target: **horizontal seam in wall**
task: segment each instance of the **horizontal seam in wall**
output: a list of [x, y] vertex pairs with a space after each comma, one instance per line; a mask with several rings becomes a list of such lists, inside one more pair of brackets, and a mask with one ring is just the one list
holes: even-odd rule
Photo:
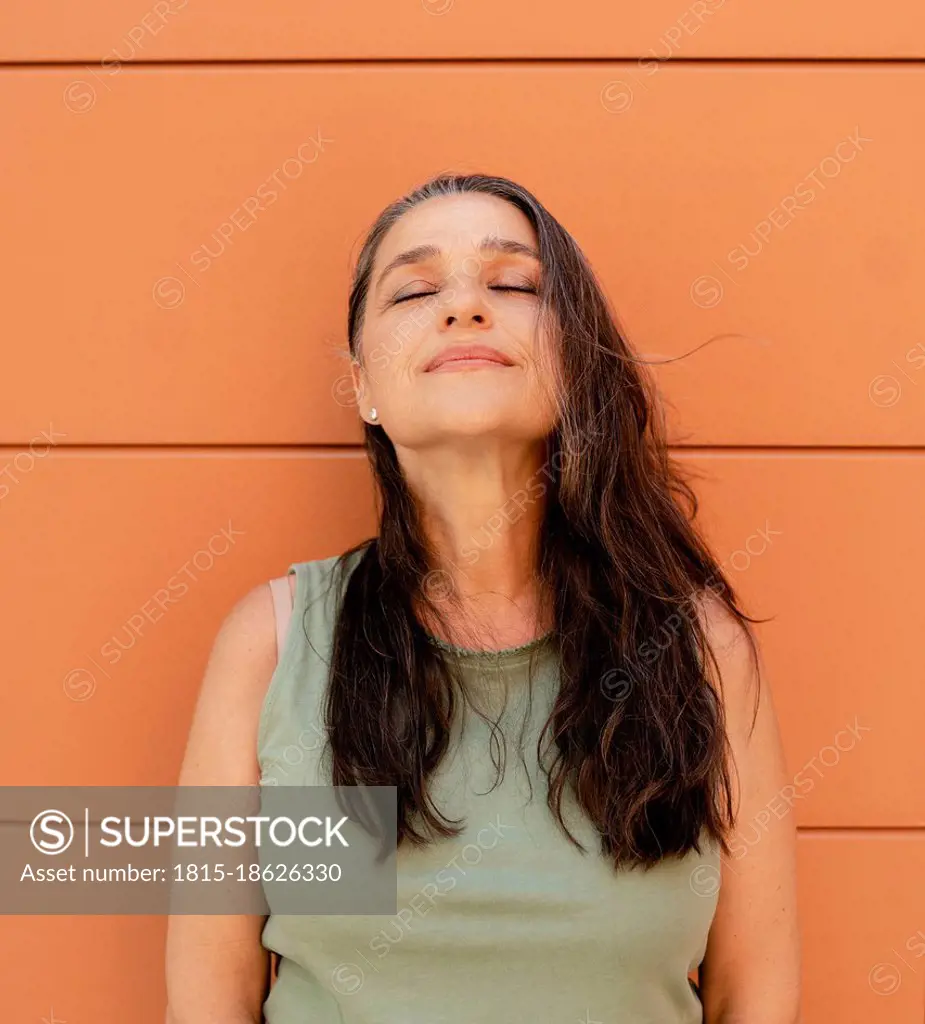
[[[567, 56], [559, 57], [426, 57], [392, 57], [210, 58], [171, 58], [125, 61], [120, 66], [120, 73], [133, 68], [206, 67], [230, 67], [356, 65], [384, 66], [419, 65], [492, 65], [521, 64], [534, 66], [549, 65], [583, 65], [629, 63], [651, 58], [650, 54], [625, 54], [620, 56], [594, 57]], [[925, 65], [925, 52], [920, 56], [813, 56], [726, 56], [674, 57], [664, 60], [662, 64], [699, 66], [704, 65], [804, 66], [817, 68], [821, 65], [831, 66], [880, 65]], [[53, 60], [0, 61], [0, 70], [50, 69], [82, 67], [99, 62], [102, 58], [90, 57]]]
[[[362, 444], [325, 442], [321, 443], [206, 443], [200, 442], [156, 443], [116, 443], [98, 442], [69, 444], [60, 441], [53, 447], [56, 452], [75, 454], [118, 454], [132, 452], [143, 454], [176, 454], [229, 456], [234, 455], [316, 455], [321, 456], [366, 454]], [[925, 452], [925, 445], [894, 446], [862, 445], [829, 446], [817, 445], [668, 445], [669, 451], [674, 454], [695, 455], [784, 456], [843, 455], [922, 456]], [[0, 443], [0, 454], [24, 452], [28, 449], [29, 441], [19, 443], [9, 442]]]
[[856, 825], [854, 826], [826, 826], [798, 827], [798, 836], [805, 836], [835, 838], [843, 837], [850, 838], [858, 838], [863, 836], [905, 838], [912, 836], [925, 837], [925, 826], [914, 825], [906, 826], [876, 826]]

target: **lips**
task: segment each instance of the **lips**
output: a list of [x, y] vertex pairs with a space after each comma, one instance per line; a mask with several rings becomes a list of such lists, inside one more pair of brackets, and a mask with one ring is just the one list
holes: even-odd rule
[[489, 346], [478, 344], [461, 344], [446, 348], [424, 366], [424, 372], [431, 372], [446, 364], [465, 363], [476, 365], [491, 363], [503, 366], [510, 366], [514, 365], [513, 361], [500, 351]]

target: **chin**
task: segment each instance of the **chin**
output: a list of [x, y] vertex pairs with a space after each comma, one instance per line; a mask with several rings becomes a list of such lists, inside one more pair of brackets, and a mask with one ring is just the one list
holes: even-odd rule
[[549, 424], [535, 400], [531, 403], [522, 392], [515, 395], [487, 394], [483, 391], [479, 394], [458, 392], [442, 401], [438, 399], [430, 400], [425, 404], [406, 407], [406, 416], [391, 419], [389, 434], [394, 442], [412, 448], [426, 448], [432, 445], [467, 439], [489, 438], [515, 440], [530, 442], [547, 435], [555, 423], [551, 415]]
[[483, 434], [505, 433], [512, 431], [521, 418], [519, 409], [507, 409], [497, 403], [486, 404], [482, 407], [473, 403], [461, 402], [457, 404], [449, 404], [441, 409], [431, 423], [437, 433], [464, 436], [477, 436]]

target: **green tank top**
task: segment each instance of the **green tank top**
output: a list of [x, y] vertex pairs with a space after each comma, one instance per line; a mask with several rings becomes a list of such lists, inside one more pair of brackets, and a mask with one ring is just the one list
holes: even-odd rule
[[[263, 945], [280, 955], [278, 976], [263, 1007], [267, 1024], [469, 1024], [492, 1021], [520, 1024], [702, 1024], [702, 1006], [688, 975], [701, 962], [718, 895], [720, 861], [717, 845], [706, 839], [701, 853], [665, 860], [647, 871], [637, 868], [616, 870], [599, 852], [598, 834], [571, 796], [562, 803], [568, 828], [588, 851], [585, 855], [571, 844], [546, 806], [545, 777], [536, 759], [536, 739], [551, 709], [558, 682], [553, 644], [548, 637], [499, 652], [468, 651], [435, 641], [460, 665], [467, 695], [452, 734], [451, 748], [434, 781], [433, 800], [446, 817], [465, 819], [465, 833], [422, 849], [403, 846], [397, 851], [398, 889], [396, 915], [269, 915], [262, 934]], [[296, 584], [292, 618], [262, 709], [257, 740], [262, 785], [330, 785], [322, 767], [322, 707], [339, 593], [331, 586], [335, 557], [292, 564]], [[505, 767], [498, 786], [492, 749]], [[492, 720], [504, 735], [492, 747]]]

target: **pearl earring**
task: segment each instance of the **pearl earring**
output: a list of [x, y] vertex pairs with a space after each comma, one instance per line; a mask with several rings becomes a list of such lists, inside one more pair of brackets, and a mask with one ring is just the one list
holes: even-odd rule
[[378, 418], [378, 414], [376, 408], [371, 408], [369, 415], [371, 421], [376, 422]]

